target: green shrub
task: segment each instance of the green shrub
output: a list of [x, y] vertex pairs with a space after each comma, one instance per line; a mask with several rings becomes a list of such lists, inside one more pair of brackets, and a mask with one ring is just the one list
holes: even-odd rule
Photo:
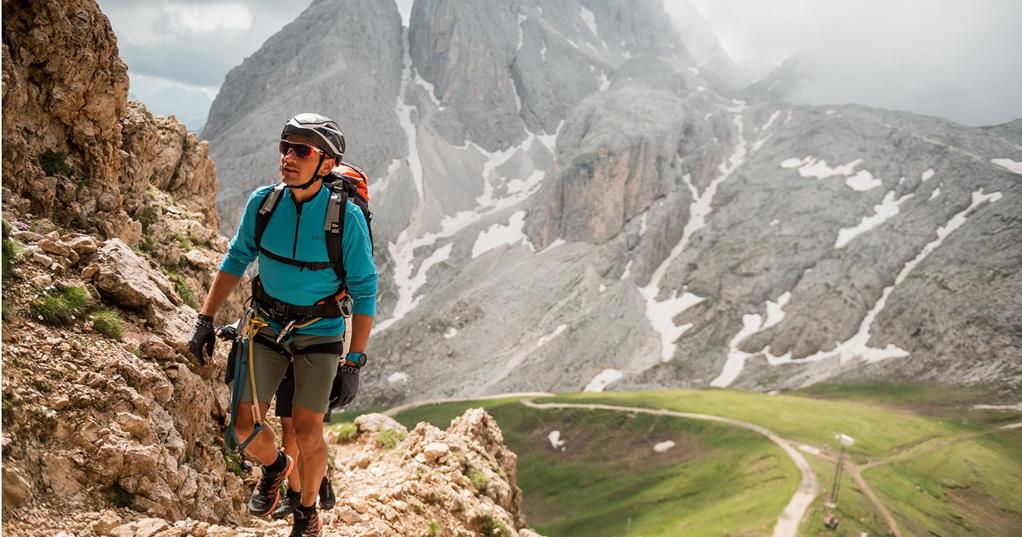
[[180, 248], [186, 251], [192, 249], [192, 243], [183, 233], [179, 232], [174, 234], [174, 239]]
[[226, 470], [240, 477], [243, 477], [244, 471], [240, 458], [236, 455], [228, 454], [224, 453], [224, 458]]
[[385, 430], [377, 433], [375, 440], [378, 446], [387, 449], [393, 449], [404, 437], [404, 435], [394, 430]]
[[12, 274], [12, 270], [18, 260], [21, 249], [20, 244], [12, 238], [6, 237], [2, 240], [2, 276], [3, 280], [8, 280]]
[[72, 320], [73, 310], [62, 297], [54, 295], [41, 297], [30, 306], [29, 311], [32, 317], [38, 319], [47, 324], [61, 326], [71, 325]]
[[103, 308], [94, 313], [92, 317], [93, 328], [97, 331], [110, 339], [121, 340], [123, 335], [123, 320], [119, 312], [113, 309]]
[[47, 151], [39, 157], [40, 166], [48, 176], [57, 176], [72, 177], [74, 169], [66, 162], [66, 154], [62, 152]]
[[68, 287], [61, 287], [61, 293], [64, 299], [73, 310], [76, 315], [83, 313], [88, 309], [91, 298], [86, 290], [81, 288], [68, 286]]
[[183, 278], [178, 276], [174, 278], [176, 291], [185, 303], [194, 309], [198, 309], [200, 305], [194, 293], [189, 285]]
[[429, 536], [434, 537], [440, 535], [441, 527], [437, 521], [434, 520], [430, 522], [429, 529]]
[[489, 483], [489, 479], [484, 472], [477, 468], [470, 466], [466, 473], [467, 476], [475, 488], [481, 493], [485, 493]]
[[75, 287], [62, 287], [57, 294], [44, 296], [32, 303], [29, 308], [29, 312], [33, 318], [37, 318], [48, 324], [58, 326], [67, 326], [87, 312], [90, 301], [88, 293], [83, 289]]
[[141, 210], [136, 219], [140, 222], [144, 234], [148, 234], [150, 226], [157, 221], [157, 211], [155, 206], [149, 205]]
[[504, 521], [492, 515], [486, 515], [483, 520], [482, 526], [483, 535], [494, 537], [510, 537], [512, 534], [510, 529]]
[[352, 422], [343, 422], [334, 427], [337, 433], [337, 438], [340, 443], [348, 443], [354, 440], [357, 434], [357, 426]]

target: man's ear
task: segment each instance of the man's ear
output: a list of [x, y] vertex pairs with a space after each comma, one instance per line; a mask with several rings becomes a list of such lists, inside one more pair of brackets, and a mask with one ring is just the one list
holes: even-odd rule
[[337, 165], [337, 161], [332, 157], [327, 157], [329, 158], [324, 159], [323, 163], [318, 171], [320, 176], [324, 175], [329, 174], [332, 169]]

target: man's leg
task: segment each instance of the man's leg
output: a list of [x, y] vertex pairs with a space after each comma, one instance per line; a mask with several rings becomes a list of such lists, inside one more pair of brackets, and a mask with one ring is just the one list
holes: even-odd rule
[[[234, 382], [244, 382], [235, 425], [239, 440], [244, 441], [254, 429], [252, 377], [255, 379], [256, 394], [259, 404], [261, 420], [266, 423], [268, 404], [286, 371], [290, 361], [280, 354], [260, 343], [253, 341], [251, 347], [253, 354], [253, 371], [243, 379], [235, 379]], [[253, 457], [263, 465], [263, 473], [250, 498], [248, 506], [251, 513], [257, 517], [272, 512], [280, 500], [279, 486], [294, 469], [294, 459], [277, 450], [275, 435], [270, 427], [264, 427], [252, 440], [246, 448], [245, 453]]]
[[301, 475], [301, 503], [303, 507], [310, 507], [315, 506], [319, 488], [326, 471], [326, 446], [323, 436], [323, 417], [325, 413], [307, 409], [297, 405], [293, 405], [293, 417], [300, 453]]
[[[245, 450], [245, 454], [258, 460], [262, 465], [267, 466], [275, 462], [277, 455], [277, 450], [275, 444], [275, 437], [272, 428], [266, 427], [248, 444]], [[240, 441], [244, 441], [254, 430], [254, 425], [252, 413], [252, 401], [245, 403], [240, 403], [238, 407], [238, 415], [235, 422], [235, 431]], [[260, 406], [264, 421], [269, 404], [261, 401]]]
[[342, 345], [340, 335], [335, 337], [298, 335], [293, 340], [294, 348], [305, 349], [319, 347], [313, 354], [295, 354], [293, 360], [295, 379], [295, 389], [292, 407], [292, 416], [302, 465], [301, 482], [302, 489], [300, 505], [295, 509], [293, 533], [309, 536], [318, 535], [323, 523], [316, 511], [316, 500], [320, 484], [326, 471], [326, 446], [323, 436], [323, 419], [329, 405], [329, 397]]
[[281, 417], [282, 443], [282, 447], [284, 452], [296, 460], [295, 472], [288, 478], [288, 487], [294, 491], [302, 491], [300, 476], [301, 472], [300, 449], [297, 440], [296, 434], [292, 417]]
[[299, 452], [292, 419], [292, 407], [294, 395], [294, 376], [293, 365], [290, 364], [276, 391], [275, 398], [275, 414], [280, 419], [282, 435], [281, 446], [286, 454], [292, 457], [296, 462], [295, 472], [288, 479], [289, 492], [301, 490], [299, 475], [300, 468], [298, 464]]

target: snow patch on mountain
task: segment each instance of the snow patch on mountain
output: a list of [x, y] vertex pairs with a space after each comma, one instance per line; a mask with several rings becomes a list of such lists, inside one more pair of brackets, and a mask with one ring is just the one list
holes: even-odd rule
[[675, 446], [675, 442], [671, 441], [663, 441], [665, 442], [660, 442], [654, 445], [653, 450], [657, 453], [663, 453]]
[[585, 387], [583, 391], [588, 392], [602, 392], [610, 384], [622, 378], [623, 375], [621, 371], [614, 369], [605, 369], [591, 380], [589, 384]]
[[[466, 143], [466, 149], [470, 146], [486, 158], [482, 170], [484, 193], [476, 199], [478, 206], [473, 210], [459, 212], [441, 219], [441, 231], [437, 233], [427, 233], [415, 239], [408, 238], [409, 228], [399, 234], [397, 242], [388, 244], [388, 250], [394, 262], [394, 282], [397, 288], [398, 296], [393, 316], [374, 327], [374, 333], [382, 331], [402, 318], [418, 304], [421, 297], [414, 297], [415, 292], [425, 283], [425, 272], [435, 264], [448, 259], [452, 243], [440, 249], [422, 263], [418, 271], [414, 271], [415, 251], [422, 247], [433, 245], [438, 239], [450, 237], [483, 218], [524, 201], [538, 190], [546, 174], [545, 170], [535, 169], [524, 179], [513, 179], [507, 182], [504, 195], [498, 195], [494, 185], [498, 179], [496, 169], [521, 151], [527, 155], [535, 141], [544, 142], [540, 137], [530, 132], [529, 137], [521, 146], [514, 146], [495, 152], [488, 152], [473, 142]], [[516, 212], [511, 218], [508, 232], [516, 229], [523, 238], [524, 213], [518, 217]], [[477, 253], [477, 248], [487, 248], [488, 242], [485, 238], [481, 244], [478, 238], [472, 252]], [[525, 239], [527, 246], [534, 251], [534, 247]], [[496, 232], [498, 237], [503, 237], [502, 232]]]
[[711, 382], [711, 386], [718, 387], [727, 387], [735, 380], [744, 368], [745, 362], [752, 354], [739, 350], [738, 346], [744, 339], [758, 332], [765, 330], [778, 324], [782, 321], [785, 315], [784, 309], [793, 294], [789, 291], [779, 296], [776, 301], [767, 301], [766, 305], [767, 317], [765, 322], [760, 314], [749, 314], [743, 315], [743, 327], [732, 339], [729, 345], [728, 357], [720, 374]]
[[560, 439], [560, 430], [553, 430], [548, 435], [548, 439], [551, 445], [555, 449], [561, 449], [563, 452], [565, 441]]
[[400, 248], [394, 243], [388, 244], [388, 250], [395, 262], [394, 282], [398, 289], [398, 299], [392, 317], [382, 322], [374, 328], [374, 332], [381, 332], [395, 322], [400, 319], [417, 306], [422, 297], [414, 294], [427, 283], [427, 272], [435, 265], [445, 261], [449, 258], [453, 246], [452, 242], [436, 250], [422, 262], [418, 270], [412, 275], [414, 248]]
[[936, 187], [931, 193], [929, 200], [933, 201], [932, 200], [939, 196], [941, 191], [939, 187]]
[[[879, 313], [884, 309], [887, 299], [896, 286], [903, 282], [908, 275], [920, 262], [941, 245], [944, 239], [964, 224], [969, 216], [984, 202], [994, 203], [1003, 197], [1000, 192], [985, 194], [980, 189], [972, 193], [972, 201], [968, 207], [955, 215], [943, 226], [937, 229], [937, 238], [927, 244], [915, 258], [906, 263], [896, 277], [894, 284], [884, 289], [880, 297], [861, 322], [858, 332], [849, 340], [838, 343], [835, 349], [828, 351], [821, 351], [797, 361], [801, 364], [836, 357], [844, 364], [856, 357], [870, 363], [891, 358], [907, 357], [910, 353], [890, 343], [883, 349], [868, 346], [872, 324]], [[775, 365], [793, 362], [789, 354], [779, 357], [775, 357], [766, 352], [768, 363]]]
[[870, 172], [866, 170], [861, 170], [846, 180], [846, 185], [851, 189], [862, 192], [870, 190], [883, 185], [882, 181], [878, 178], [874, 178]]
[[846, 185], [853, 190], [863, 192], [882, 185], [882, 181], [874, 176], [867, 170], [854, 171], [856, 167], [861, 163], [863, 159], [857, 159], [845, 164], [831, 168], [824, 159], [817, 160], [814, 156], [807, 156], [801, 159], [795, 157], [786, 159], [779, 164], [783, 168], [797, 168], [800, 176], [806, 178], [826, 179], [830, 177], [841, 176], [846, 178]]
[[523, 231], [525, 220], [525, 211], [521, 210], [512, 214], [507, 225], [495, 224], [489, 228], [480, 232], [472, 248], [472, 259], [476, 258], [489, 251], [503, 245], [511, 245], [522, 242], [531, 249], [535, 250]]
[[714, 387], [728, 387], [738, 376], [744, 367], [746, 361], [752, 354], [742, 351], [738, 347], [742, 340], [762, 329], [763, 318], [758, 314], [744, 314], [742, 320], [744, 325], [730, 341], [728, 355], [723, 369], [719, 375], [709, 384]]
[[851, 228], [843, 228], [839, 230], [837, 239], [835, 245], [835, 249], [841, 249], [856, 237], [865, 232], [877, 227], [890, 218], [899, 214], [899, 206], [914, 195], [910, 193], [896, 199], [894, 199], [895, 193], [892, 189], [885, 196], [882, 202], [874, 207], [874, 214], [869, 216], [863, 217], [859, 224]]
[[404, 37], [406, 42], [404, 48], [401, 88], [397, 99], [396, 110], [398, 114], [400, 124], [406, 136], [408, 148], [408, 156], [407, 160], [419, 200], [423, 199], [424, 195], [423, 176], [423, 166], [419, 155], [417, 141], [417, 128], [412, 119], [412, 113], [415, 107], [406, 103], [408, 88], [412, 83], [413, 70], [412, 61], [409, 53], [408, 32], [404, 31]]
[[785, 315], [783, 308], [788, 302], [793, 294], [789, 291], [781, 295], [776, 302], [772, 301], [768, 301], [766, 305], [767, 311], [767, 319], [761, 329], [766, 329], [776, 325], [782, 321]]
[[990, 161], [995, 164], [1016, 174], [1022, 175], [1022, 162], [1009, 159], [1005, 158], [995, 158]]
[[931, 168], [932, 169], [928, 169], [921, 174], [921, 182], [925, 182], [931, 178], [935, 175], [935, 171]]
[[556, 337], [561, 334], [567, 329], [567, 325], [563, 324], [560, 324], [550, 333], [540, 337], [537, 341], [536, 347], [538, 348]]
[[537, 253], [541, 254], [554, 249], [567, 243], [562, 238], [557, 238], [546, 247], [541, 250]]
[[638, 289], [646, 301], [646, 313], [651, 325], [661, 337], [661, 359], [668, 362], [673, 356], [678, 338], [692, 326], [689, 322], [680, 326], [674, 324], [674, 318], [688, 308], [702, 301], [702, 298], [690, 293], [685, 293], [680, 297], [674, 292], [670, 298], [662, 301], [657, 300], [660, 290], [660, 284], [668, 268], [686, 247], [693, 234], [705, 226], [707, 218], [712, 210], [712, 201], [720, 184], [731, 176], [737, 168], [745, 162], [747, 152], [744, 134], [744, 121], [743, 112], [746, 107], [744, 102], [736, 101], [737, 106], [728, 108], [737, 131], [738, 142], [729, 158], [717, 167], [720, 174], [714, 178], [700, 195], [693, 183], [688, 173], [682, 178], [691, 193], [690, 217], [683, 230], [681, 239], [652, 275], [647, 285]]

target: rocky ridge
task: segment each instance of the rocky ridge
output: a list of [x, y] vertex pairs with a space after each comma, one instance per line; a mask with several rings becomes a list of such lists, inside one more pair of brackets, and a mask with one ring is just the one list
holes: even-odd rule
[[[469, 409], [444, 431], [422, 422], [411, 432], [389, 417], [377, 413], [359, 416], [351, 429], [329, 431], [327, 436], [338, 503], [334, 510], [320, 512], [324, 525], [323, 535], [338, 537], [399, 537], [421, 535], [539, 537], [525, 525], [521, 512], [522, 493], [515, 483], [517, 457], [504, 446], [502, 434], [494, 419], [481, 409]], [[217, 519], [139, 517], [138, 512], [117, 508], [73, 513], [54, 525], [53, 520], [5, 523], [5, 533], [35, 535], [41, 526], [58, 535], [126, 537], [185, 537], [284, 536], [290, 533], [290, 523], [245, 517], [238, 524], [217, 523]]]

